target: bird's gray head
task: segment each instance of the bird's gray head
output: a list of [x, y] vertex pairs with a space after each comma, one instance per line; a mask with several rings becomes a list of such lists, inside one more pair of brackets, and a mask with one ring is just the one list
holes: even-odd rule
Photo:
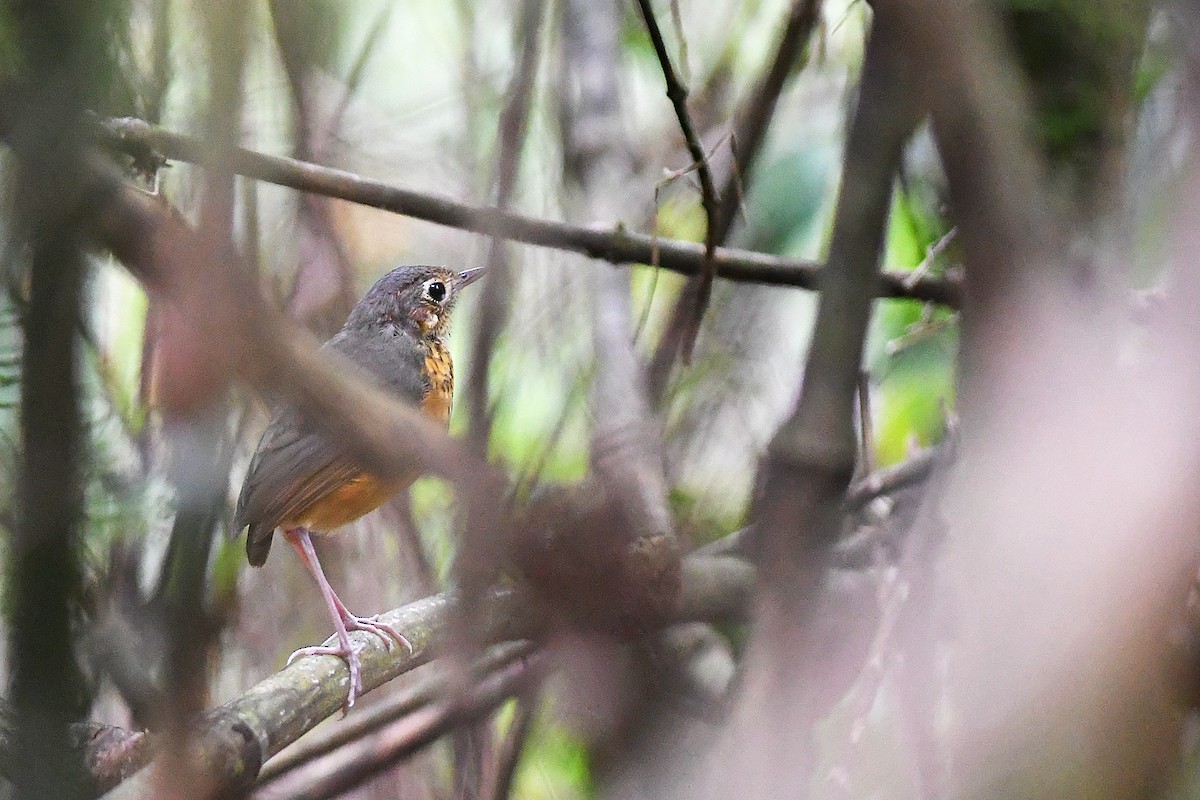
[[417, 336], [439, 336], [446, 330], [451, 311], [461, 290], [483, 275], [483, 267], [459, 272], [440, 266], [401, 266], [382, 276], [352, 309], [345, 328], [355, 329], [388, 328], [405, 329]]

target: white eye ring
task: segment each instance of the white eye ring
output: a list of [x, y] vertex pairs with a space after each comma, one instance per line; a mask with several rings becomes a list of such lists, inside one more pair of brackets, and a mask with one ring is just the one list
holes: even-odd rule
[[450, 297], [450, 287], [448, 283], [437, 278], [426, 281], [423, 287], [423, 295], [427, 298], [437, 303], [443, 303]]

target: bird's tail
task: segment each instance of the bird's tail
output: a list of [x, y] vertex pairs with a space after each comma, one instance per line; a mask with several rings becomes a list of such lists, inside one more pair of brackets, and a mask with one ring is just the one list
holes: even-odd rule
[[251, 524], [247, 533], [246, 546], [247, 557], [250, 564], [255, 567], [260, 567], [265, 564], [270, 551], [274, 533], [274, 526], [268, 528], [263, 525]]

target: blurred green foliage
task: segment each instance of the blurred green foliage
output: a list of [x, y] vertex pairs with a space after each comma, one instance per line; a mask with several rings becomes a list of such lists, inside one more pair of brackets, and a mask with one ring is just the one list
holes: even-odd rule
[[[553, 697], [543, 698], [541, 711], [527, 741], [525, 754], [515, 774], [512, 797], [524, 800], [587, 800], [596, 796], [589, 768], [589, 752], [586, 744], [560, 723], [552, 713]], [[502, 718], [499, 726], [503, 731], [507, 722]]]
[[828, 143], [816, 142], [804, 147], [790, 146], [766, 153], [745, 196], [745, 226], [735, 237], [738, 246], [757, 251], [789, 256], [803, 257], [807, 255], [823, 213], [831, 209], [837, 185], [829, 178], [836, 173], [836, 152]]
[[[892, 300], [878, 303], [868, 346], [866, 362], [874, 383], [872, 402], [875, 423], [874, 440], [878, 462], [885, 466], [905, 459], [913, 446], [926, 446], [936, 443], [944, 432], [946, 414], [954, 408], [953, 366], [957, 348], [957, 318], [952, 312], [910, 301]], [[913, 270], [925, 263], [931, 247], [947, 234], [946, 222], [903, 187], [898, 187], [893, 199], [884, 263], [888, 269]], [[944, 271], [945, 258], [933, 258], [927, 268], [934, 274]]]

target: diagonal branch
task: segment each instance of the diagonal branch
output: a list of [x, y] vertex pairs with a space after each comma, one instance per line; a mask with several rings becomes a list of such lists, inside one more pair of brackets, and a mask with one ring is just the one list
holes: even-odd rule
[[[912, 95], [913, 75], [898, 46], [896, 27], [889, 17], [878, 11], [872, 24], [857, 107], [847, 141], [841, 187], [835, 214], [828, 267], [824, 277], [812, 341], [806, 360], [802, 391], [792, 416], [780, 427], [771, 443], [763, 512], [763, 563], [769, 570], [774, 588], [789, 593], [796, 589], [794, 570], [807, 571], [811, 564], [810, 545], [824, 546], [837, 529], [796, 524], [822, 506], [836, 511], [853, 470], [857, 447], [852, 410], [859, 383], [861, 359], [881, 257], [894, 176], [900, 162], [901, 148], [922, 114]], [[818, 491], [807, 510], [796, 493], [779, 491], [794, 478], [813, 488], [827, 481], [832, 492]]]
[[[654, 577], [641, 583], [648, 593], [629, 592], [625, 600], [634, 608], [670, 608], [677, 594], [680, 547], [671, 516], [663, 467], [662, 436], [646, 399], [646, 373], [634, 346], [632, 298], [629, 272], [601, 268], [588, 275], [592, 306], [592, 337], [596, 355], [589, 401], [592, 415], [591, 464], [598, 486], [622, 508], [627, 523], [620, 526], [580, 527], [580, 536], [596, 533], [595, 548], [618, 547], [635, 554], [645, 575]], [[614, 66], [619, 58], [620, 7], [581, 0], [568, 9], [570, 24], [564, 24], [564, 42], [578, 76], [579, 92], [566, 103], [574, 127], [573, 140], [586, 140], [589, 131], [620, 130], [621, 93]], [[628, 182], [631, 164], [617, 137], [599, 137], [565, 165], [580, 189], [577, 212], [590, 218], [612, 218]]]
[[[445, 671], [438, 671], [381, 703], [372, 705], [348, 718], [325, 737], [317, 740], [304, 739], [269, 760], [259, 774], [259, 788], [292, 772], [433, 702], [453, 685]], [[535, 646], [531, 641], [519, 641], [499, 645], [486, 652], [472, 667], [472, 674], [477, 678], [481, 678], [531, 653]]]
[[[299, 659], [226, 704], [205, 714], [193, 738], [214, 787], [234, 788], [251, 786], [265, 761], [342, 707], [348, 675], [344, 661], [331, 656], [312, 656]], [[430, 660], [431, 653], [444, 643], [454, 599], [448, 594], [438, 594], [381, 615], [381, 620], [404, 631], [414, 650], [399, 649], [389, 652], [379, 638], [360, 632], [351, 633], [356, 645], [361, 644], [363, 691], [370, 690]], [[497, 591], [489, 600], [489, 633], [497, 642], [525, 638], [536, 628], [531, 615], [524, 611], [527, 601], [512, 591]], [[151, 797], [154, 769], [143, 770], [107, 795], [111, 798]]]
[[664, 336], [660, 351], [673, 359], [676, 353], [682, 351], [685, 361], [689, 360], [702, 317], [708, 304], [717, 267], [714, 255], [718, 239], [717, 220], [721, 205], [706, 154], [703, 149], [687, 108], [688, 90], [674, 70], [649, 0], [638, 0], [638, 4], [665, 80], [667, 96], [671, 102], [701, 186], [701, 197], [706, 219], [704, 258], [700, 269], [689, 281], [676, 307], [676, 318]]
[[[468, 441], [479, 457], [486, 458], [493, 425], [493, 405], [489, 403], [490, 385], [489, 375], [497, 342], [516, 295], [508, 242], [494, 235], [489, 243], [485, 274], [475, 310], [467, 391]], [[542, 21], [546, 14], [546, 0], [522, 0], [519, 21], [514, 36], [514, 48], [519, 50], [500, 117], [496, 147], [494, 204], [507, 211], [517, 190], [540, 60]], [[509, 541], [479, 519], [474, 510], [479, 503], [494, 504], [495, 498], [475, 496], [467, 500], [466, 526], [460, 541], [454, 566], [455, 577], [468, 615], [496, 578], [504, 554], [510, 547]], [[454, 739], [454, 797], [478, 797], [485, 767], [493, 747], [493, 730], [485, 723], [456, 731]], [[462, 633], [469, 634], [474, 621], [469, 615], [462, 620]]]
[[[819, 16], [820, 0], [794, 0], [772, 61], [741, 112], [735, 115], [737, 120], [731, 139], [734, 153], [724, 181], [717, 213], [709, 224], [714, 244], [719, 245], [725, 242], [739, 210], [751, 172], [784, 86], [801, 55]], [[668, 324], [651, 360], [649, 390], [655, 405], [661, 405], [668, 385], [671, 367], [693, 315], [686, 291], [677, 301]]]
[[[195, 738], [214, 785], [230, 789], [252, 785], [265, 761], [342, 707], [348, 676], [344, 660], [329, 656], [308, 656], [294, 662], [230, 702], [205, 714]], [[413, 645], [412, 653], [402, 649], [388, 651], [380, 638], [356, 631], [351, 636], [356, 645], [361, 644], [363, 691], [368, 691], [426, 662], [446, 643], [458, 599], [452, 594], [442, 592], [380, 615], [381, 621], [402, 629]], [[743, 612], [752, 591], [753, 571], [740, 559], [725, 557], [693, 557], [685, 560], [682, 600], [671, 619], [663, 621], [730, 618]], [[536, 637], [547, 625], [526, 594], [509, 589], [497, 589], [481, 605], [480, 631], [489, 642], [508, 642]], [[111, 800], [151, 797], [153, 770], [143, 770], [105, 796]]]
[[[666, 94], [673, 107], [690, 156], [701, 185], [702, 201], [708, 223], [709, 232], [706, 236], [706, 252], [711, 257], [715, 217], [719, 202], [709, 164], [687, 107], [688, 90], [675, 71], [649, 0], [637, 0], [646, 28], [660, 65], [666, 86]], [[705, 279], [711, 285], [712, 274]]]
[[[238, 148], [232, 155], [229, 167], [241, 175], [302, 191], [325, 195], [438, 224], [486, 235], [495, 235], [528, 244], [576, 252], [616, 264], [653, 264], [689, 276], [704, 270], [704, 247], [628, 231], [620, 226], [611, 230], [572, 225], [459, 202], [440, 194], [421, 192], [347, 172], [289, 158]], [[717, 248], [713, 259], [722, 279], [817, 289], [822, 269], [820, 263], [734, 249]], [[109, 144], [142, 153], [148, 148], [168, 158], [189, 163], [204, 163], [206, 151], [200, 139], [166, 130], [131, 117], [104, 122]], [[909, 284], [910, 273], [885, 272], [877, 289], [880, 297], [907, 298], [957, 307], [961, 300], [958, 281], [927, 277]]]
[[[514, 660], [484, 677], [460, 695], [456, 693], [415, 711], [374, 734], [350, 743], [333, 754], [297, 787], [289, 785], [278, 792], [263, 793], [266, 797], [293, 800], [325, 800], [340, 797], [445, 735], [466, 726], [482, 722], [509, 697], [525, 693], [533, 681], [544, 658], [539, 652]], [[478, 788], [466, 787], [467, 795], [457, 791], [458, 796], [478, 797]]]

